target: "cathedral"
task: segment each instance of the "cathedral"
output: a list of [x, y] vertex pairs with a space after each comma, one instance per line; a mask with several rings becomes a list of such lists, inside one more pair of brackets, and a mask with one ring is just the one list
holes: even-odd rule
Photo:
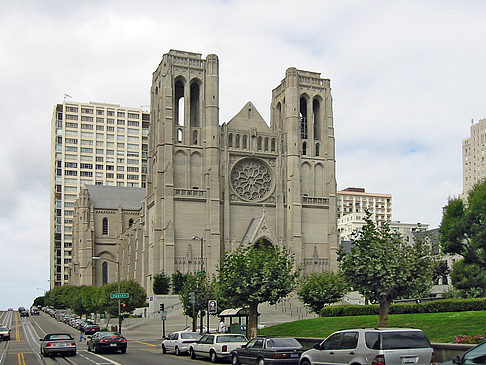
[[96, 187], [106, 190], [107, 195], [119, 196], [119, 201], [110, 202], [96, 189], [84, 185], [76, 202], [73, 239], [72, 283], [76, 285], [97, 285], [116, 280], [116, 271], [120, 270], [122, 278], [137, 280], [151, 295], [153, 276], [159, 273], [190, 272], [203, 270], [211, 274], [216, 273], [219, 260], [227, 252], [260, 242], [285, 247], [295, 254], [296, 265], [303, 266], [306, 273], [337, 269], [337, 253], [338, 243], [336, 209], [335, 148], [330, 80], [321, 78], [319, 73], [288, 68], [284, 78], [272, 92], [271, 115], [269, 126], [250, 101], [231, 120], [219, 122], [219, 60], [213, 53], [202, 58], [201, 54], [172, 50], [166, 54], [153, 74], [152, 82], [146, 189], [140, 192], [127, 191], [124, 196], [114, 192], [120, 187]]

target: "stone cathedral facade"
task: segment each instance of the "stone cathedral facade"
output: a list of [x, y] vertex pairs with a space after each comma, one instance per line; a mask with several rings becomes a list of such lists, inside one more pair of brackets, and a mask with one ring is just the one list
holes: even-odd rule
[[[219, 115], [219, 63], [217, 55], [209, 55], [204, 59], [200, 54], [172, 50], [163, 57], [153, 76], [151, 91], [151, 121], [149, 133], [147, 187], [138, 218], [117, 237], [116, 252], [98, 251], [95, 241], [90, 250], [93, 256], [118, 257], [123, 278], [139, 281], [151, 294], [153, 276], [162, 271], [167, 273], [205, 270], [215, 274], [219, 260], [226, 252], [264, 241], [268, 244], [287, 247], [295, 254], [296, 265], [304, 265], [305, 272], [336, 270], [338, 241], [336, 210], [335, 150], [330, 80], [321, 78], [319, 73], [289, 68], [280, 84], [272, 92], [270, 127], [263, 119], [252, 103], [248, 102], [233, 118], [220, 124]], [[93, 271], [86, 274], [88, 282], [81, 280], [77, 284], [100, 283], [98, 268], [85, 262], [79, 265]]]

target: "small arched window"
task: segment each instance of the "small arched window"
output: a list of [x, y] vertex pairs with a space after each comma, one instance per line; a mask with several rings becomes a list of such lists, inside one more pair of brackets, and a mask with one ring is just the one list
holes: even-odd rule
[[268, 151], [269, 147], [269, 140], [267, 136], [264, 140], [264, 150], [267, 151]]
[[262, 137], [258, 137], [257, 140], [257, 150], [261, 150], [262, 148]]
[[105, 216], [102, 221], [102, 234], [104, 235], [108, 235], [109, 231], [109, 227], [108, 220]]
[[183, 137], [183, 131], [181, 129], [177, 129], [177, 141], [178, 143], [182, 143]]
[[235, 144], [236, 148], [240, 148], [240, 136], [238, 133], [236, 136]]
[[103, 262], [102, 267], [102, 284], [104, 285], [108, 284], [108, 264], [107, 262]]
[[194, 145], [197, 145], [198, 143], [198, 131], [196, 130], [194, 131], [193, 132], [193, 141], [192, 141]]
[[315, 155], [318, 156], [320, 155], [320, 147], [319, 143], [316, 143], [315, 148]]
[[302, 149], [303, 156], [304, 155], [308, 154], [307, 153], [307, 142], [303, 142]]
[[314, 139], [319, 140], [320, 138], [319, 134], [320, 134], [319, 126], [320, 114], [320, 107], [319, 100], [315, 99], [313, 101], [313, 127]]
[[246, 149], [248, 148], [248, 137], [249, 136], [245, 135], [243, 137], [243, 148]]
[[228, 147], [233, 147], [233, 135], [231, 132], [228, 136]]
[[132, 227], [134, 221], [132, 220], [134, 219], [130, 219], [129, 222], [129, 227]]
[[271, 141], [271, 151], [274, 152], [276, 151], [276, 143], [275, 138], [272, 138]]
[[308, 138], [307, 127], [307, 101], [305, 97], [301, 97], [300, 100], [300, 121], [301, 137], [302, 139], [306, 139]]

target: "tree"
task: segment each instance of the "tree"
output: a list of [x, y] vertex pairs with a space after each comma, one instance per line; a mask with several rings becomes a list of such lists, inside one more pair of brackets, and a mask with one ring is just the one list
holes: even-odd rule
[[378, 327], [387, 327], [389, 307], [393, 299], [410, 295], [414, 292], [422, 292], [432, 286], [433, 269], [434, 265], [430, 255], [430, 247], [419, 238], [412, 243], [404, 243], [399, 233], [392, 232], [387, 224], [377, 227], [370, 218], [371, 214], [367, 211], [365, 219], [366, 224], [353, 235], [351, 252], [347, 253], [340, 249], [338, 254], [341, 269], [353, 287], [368, 299], [379, 303], [379, 318]]
[[[205, 274], [200, 274], [188, 273], [183, 276], [185, 276], [184, 285], [179, 294], [179, 297], [183, 305], [184, 314], [192, 318], [193, 320], [193, 327], [196, 327], [197, 313], [198, 313], [207, 309], [207, 304], [208, 300], [215, 299], [216, 296], [214, 286], [214, 282]], [[195, 302], [194, 307], [189, 298], [191, 292], [195, 292]]]
[[[120, 293], [129, 293], [129, 298], [125, 299], [121, 299], [121, 303], [126, 304], [122, 311], [131, 312], [136, 308], [141, 307], [146, 303], [146, 292], [137, 282], [124, 280], [120, 284]], [[118, 300], [109, 298], [111, 293], [118, 293], [117, 283], [113, 282], [102, 287], [100, 297], [101, 308], [113, 316], [118, 315]]]
[[170, 290], [171, 278], [163, 272], [159, 273], [154, 276], [153, 287], [154, 294], [168, 294]]
[[171, 280], [172, 284], [172, 290], [173, 294], [179, 294], [183, 290], [185, 281], [187, 274], [183, 274], [179, 271], [177, 271], [172, 274]]
[[33, 302], [33, 306], [41, 307], [45, 306], [45, 303], [44, 296], [38, 296], [40, 297], [36, 297]]
[[300, 282], [300, 286], [297, 293], [305, 304], [316, 313], [319, 314], [322, 308], [327, 304], [334, 303], [342, 299], [349, 289], [349, 285], [344, 277], [341, 273], [327, 272], [315, 273], [303, 277]]
[[294, 289], [299, 272], [294, 269], [294, 258], [291, 252], [283, 248], [264, 245], [261, 241], [259, 244], [225, 254], [220, 263], [217, 280], [218, 300], [224, 304], [236, 307], [249, 307], [248, 334], [250, 338], [257, 336], [257, 310], [260, 303], [267, 301], [274, 305], [279, 299], [286, 297]]
[[486, 270], [475, 264], [467, 264], [464, 259], [455, 262], [451, 273], [451, 277], [454, 288], [460, 290], [462, 297], [483, 297], [486, 293]]
[[439, 230], [439, 237], [444, 253], [457, 254], [463, 256], [466, 264], [475, 264], [486, 270], [486, 180], [485, 180], [477, 185], [470, 191], [466, 205], [461, 199], [455, 198], [449, 200], [448, 204], [445, 208], [441, 224]]

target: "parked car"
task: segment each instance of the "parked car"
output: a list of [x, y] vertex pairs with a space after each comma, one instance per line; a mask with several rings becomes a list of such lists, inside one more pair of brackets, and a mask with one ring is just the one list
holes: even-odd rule
[[127, 342], [126, 338], [115, 332], [97, 332], [87, 340], [87, 350], [92, 351], [96, 353], [103, 351], [120, 351], [121, 353], [125, 353], [127, 348]]
[[10, 330], [8, 326], [0, 324], [0, 339], [3, 340], [9, 341], [10, 339]]
[[164, 354], [169, 351], [174, 351], [176, 355], [180, 355], [182, 353], [188, 352], [190, 344], [198, 341], [202, 336], [201, 334], [196, 332], [181, 331], [177, 331], [172, 333], [162, 341], [161, 345], [162, 351]]
[[486, 364], [486, 342], [482, 343], [472, 348], [460, 355], [455, 357], [450, 361], [445, 362], [440, 365], [447, 365], [460, 364], [458, 365], [467, 364]]
[[35, 306], [32, 306], [30, 309], [31, 316], [32, 315], [39, 315], [40, 313], [39, 309]]
[[332, 334], [322, 342], [302, 354], [299, 365], [309, 365], [329, 363], [338, 364], [359, 364], [363, 365], [380, 364], [400, 364], [429, 365], [433, 362], [433, 349], [425, 334], [420, 329], [404, 328], [364, 328], [339, 331]]
[[240, 348], [231, 351], [231, 359], [233, 365], [246, 364], [256, 364], [260, 365], [267, 364], [298, 364], [300, 356], [305, 350], [299, 342], [295, 338], [289, 337], [273, 337], [259, 336], [254, 338]]
[[190, 344], [189, 351], [191, 358], [194, 359], [198, 356], [207, 357], [214, 363], [221, 359], [230, 357], [230, 352], [235, 349], [247, 343], [247, 339], [244, 335], [238, 334], [204, 334], [197, 342]]
[[86, 335], [92, 335], [100, 331], [100, 326], [97, 324], [89, 324], [87, 325], [82, 327], [81, 331]]
[[66, 333], [52, 333], [47, 335], [42, 339], [40, 339], [40, 353], [46, 357], [54, 354], [63, 355], [76, 355], [76, 344], [74, 338], [70, 334]]

